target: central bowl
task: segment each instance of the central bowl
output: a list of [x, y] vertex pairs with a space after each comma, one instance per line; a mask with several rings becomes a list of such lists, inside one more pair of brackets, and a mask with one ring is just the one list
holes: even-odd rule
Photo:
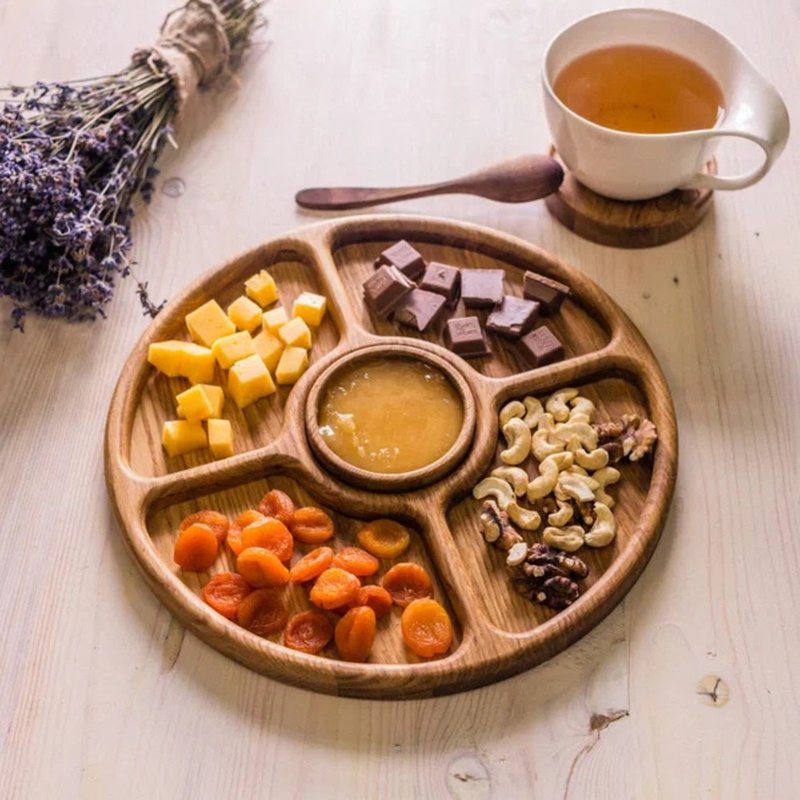
[[[308, 440], [316, 456], [335, 474], [354, 486], [388, 492], [421, 488], [434, 482], [450, 472], [464, 457], [472, 441], [475, 424], [475, 403], [467, 381], [454, 365], [435, 353], [410, 344], [371, 345], [348, 353], [325, 370], [315, 382], [307, 397], [305, 418]], [[451, 385], [460, 400], [463, 414], [462, 427], [455, 440], [446, 452], [434, 461], [416, 469], [404, 472], [376, 472], [352, 464], [334, 452], [320, 431], [320, 407], [330, 387], [346, 372], [362, 363], [377, 360], [388, 361], [392, 360], [415, 361], [426, 364], [441, 372]]]

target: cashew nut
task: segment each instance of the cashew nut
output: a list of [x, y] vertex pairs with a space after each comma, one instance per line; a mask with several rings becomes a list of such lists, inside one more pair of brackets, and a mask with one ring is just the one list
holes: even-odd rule
[[598, 448], [590, 452], [586, 452], [582, 448], [574, 453], [575, 461], [582, 467], [592, 470], [597, 470], [603, 468], [608, 464], [609, 456], [607, 451], [602, 448]]
[[565, 528], [553, 527], [548, 527], [543, 530], [543, 541], [549, 546], [560, 549], [567, 552], [573, 552], [579, 549], [583, 544], [585, 535], [582, 527], [574, 525]]
[[571, 503], [568, 502], [558, 501], [558, 510], [555, 512], [548, 515], [547, 520], [550, 526], [563, 527], [567, 525], [572, 519], [574, 515], [574, 509]]
[[578, 395], [578, 390], [571, 388], [565, 388], [554, 393], [547, 401], [545, 405], [546, 409], [553, 417], [556, 421], [563, 422], [569, 418], [570, 411], [567, 402], [573, 399]]
[[519, 467], [509, 466], [502, 466], [494, 469], [491, 473], [491, 475], [507, 482], [513, 488], [515, 495], [519, 497], [523, 496], [526, 492], [529, 479], [528, 473], [523, 469]]
[[511, 547], [508, 552], [506, 562], [507, 566], [516, 566], [522, 563], [526, 559], [528, 551], [528, 545], [524, 542], [519, 542]]
[[564, 445], [560, 442], [552, 442], [550, 438], [551, 434], [555, 431], [555, 424], [552, 415], [545, 413], [539, 418], [538, 428], [532, 437], [532, 451], [535, 458], [539, 461], [543, 461], [546, 457], [564, 450]]
[[587, 484], [588, 478], [570, 473], [565, 473], [559, 476], [557, 484], [559, 488], [563, 493], [579, 502], [590, 502], [594, 500], [594, 490]]
[[526, 412], [526, 409], [522, 402], [514, 399], [502, 407], [499, 413], [499, 424], [501, 429], [505, 426], [507, 422], [513, 418], [519, 418], [524, 416]]
[[539, 475], [527, 484], [527, 499], [532, 502], [537, 499], [543, 498], [552, 492], [556, 485], [560, 471], [568, 468], [572, 462], [572, 455], [568, 453], [555, 453], [543, 459], [539, 466]]
[[605, 467], [594, 472], [593, 473], [592, 478], [603, 488], [609, 485], [617, 483], [620, 480], [621, 474], [615, 467]]
[[581, 396], [577, 396], [569, 402], [572, 407], [569, 418], [572, 422], [576, 416], [583, 416], [587, 417], [586, 422], [591, 422], [595, 414], [595, 406], [592, 401], [587, 398]]
[[599, 502], [595, 502], [594, 507], [595, 521], [592, 527], [585, 535], [585, 543], [593, 547], [602, 547], [607, 545], [614, 539], [616, 532], [616, 521], [613, 513], [608, 506]]
[[511, 419], [503, 426], [502, 431], [508, 445], [508, 449], [501, 451], [500, 458], [506, 465], [517, 465], [523, 462], [529, 457], [531, 450], [531, 431], [520, 418], [516, 417]]
[[574, 474], [588, 477], [588, 472], [581, 465], [574, 464], [567, 470], [572, 474]]
[[614, 498], [610, 495], [601, 487], [595, 491], [595, 499], [596, 501], [604, 504], [610, 508], [612, 508], [615, 506], [615, 502]]
[[514, 501], [515, 497], [512, 487], [507, 482], [496, 477], [488, 477], [479, 482], [473, 489], [473, 497], [478, 500], [482, 500], [489, 496], [494, 497], [498, 505], [501, 510], [506, 510], [509, 504]]
[[552, 439], [564, 442], [568, 449], [576, 450], [575, 444], [576, 440], [580, 442], [580, 445], [588, 452], [594, 451], [597, 447], [598, 443], [598, 437], [597, 433], [591, 425], [583, 422], [567, 422], [557, 425], [552, 435]]
[[545, 431], [552, 434], [556, 429], [556, 423], [551, 413], [543, 413], [538, 420], [537, 429], [539, 431]]
[[527, 396], [522, 400], [527, 413], [525, 414], [524, 421], [529, 428], [533, 429], [537, 427], [540, 419], [545, 412], [541, 403], [537, 398], [531, 396]]
[[527, 530], [534, 530], [538, 529], [541, 523], [541, 517], [537, 511], [520, 507], [516, 501], [512, 501], [507, 508], [507, 512], [510, 519], [520, 528]]

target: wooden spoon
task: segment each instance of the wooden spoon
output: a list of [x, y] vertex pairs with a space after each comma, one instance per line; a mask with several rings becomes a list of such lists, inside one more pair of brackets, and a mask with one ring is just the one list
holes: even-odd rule
[[319, 210], [336, 210], [355, 209], [388, 202], [451, 193], [471, 194], [502, 202], [516, 203], [536, 200], [551, 194], [558, 189], [563, 179], [563, 169], [555, 159], [542, 155], [526, 155], [487, 168], [456, 179], [440, 183], [417, 186], [392, 188], [366, 188], [350, 187], [328, 188], [310, 188], [299, 191], [295, 197], [297, 204], [305, 208]]

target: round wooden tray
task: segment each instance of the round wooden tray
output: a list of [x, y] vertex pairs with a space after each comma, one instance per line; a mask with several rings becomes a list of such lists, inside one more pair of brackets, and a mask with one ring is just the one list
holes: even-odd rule
[[[143, 334], [124, 367], [110, 405], [105, 448], [107, 485], [126, 540], [150, 587], [178, 619], [204, 641], [247, 666], [279, 680], [322, 692], [373, 698], [404, 698], [452, 693], [497, 681], [544, 661], [586, 633], [616, 605], [637, 578], [655, 548], [673, 492], [677, 463], [677, 432], [670, 393], [658, 363], [637, 329], [605, 292], [577, 270], [544, 251], [515, 238], [477, 226], [410, 216], [371, 216], [321, 223], [272, 240], [207, 273], [178, 296]], [[256, 503], [269, 486], [284, 489], [299, 502], [321, 504], [335, 517], [338, 544], [349, 544], [365, 519], [392, 516], [412, 529], [412, 546], [402, 559], [420, 562], [433, 576], [435, 596], [451, 610], [457, 634], [448, 656], [430, 661], [415, 659], [402, 645], [397, 611], [381, 623], [369, 664], [353, 664], [336, 660], [333, 651], [315, 657], [284, 648], [278, 641], [260, 638], [224, 619], [202, 602], [199, 594], [209, 575], [180, 572], [171, 558], [178, 522], [187, 514], [208, 506], [232, 515]], [[501, 554], [485, 545], [477, 528], [478, 503], [470, 497], [471, 488], [489, 469], [497, 455], [497, 410], [507, 399], [532, 394], [540, 396], [570, 384], [597, 403], [600, 421], [626, 413], [646, 414], [656, 423], [660, 439], [649, 462], [625, 463], [617, 490], [618, 535], [610, 547], [579, 552], [592, 569], [580, 600], [559, 614], [518, 596], [507, 578]], [[315, 459], [305, 431], [306, 399], [319, 376], [345, 354], [377, 343], [389, 348], [398, 343], [417, 347], [447, 362], [466, 381], [474, 397], [475, 431], [471, 448], [451, 472], [428, 486], [399, 492], [359, 490], [336, 479]], [[309, 369], [293, 389], [285, 388], [241, 412], [228, 401], [224, 415], [233, 422], [238, 455], [214, 463], [204, 451], [169, 459], [159, 445], [162, 422], [174, 417], [174, 394], [186, 385], [157, 373], [145, 361], [150, 342], [185, 337], [184, 314], [213, 296], [224, 306], [241, 293], [243, 280], [264, 267], [275, 276], [285, 306], [304, 288], [326, 294], [330, 311], [317, 333]], [[507, 291], [521, 295], [522, 274], [527, 267], [569, 284], [573, 295], [548, 323], [566, 346], [567, 359], [552, 366], [528, 371], [512, 349], [490, 335], [491, 357], [465, 362], [442, 347], [439, 331], [422, 335], [372, 316], [362, 303], [361, 286], [378, 254], [401, 237], [407, 239], [429, 259], [469, 268], [484, 267], [505, 269]], [[287, 602], [292, 612], [308, 605], [304, 590], [290, 586]], [[220, 557], [211, 572], [231, 569], [228, 552]]]

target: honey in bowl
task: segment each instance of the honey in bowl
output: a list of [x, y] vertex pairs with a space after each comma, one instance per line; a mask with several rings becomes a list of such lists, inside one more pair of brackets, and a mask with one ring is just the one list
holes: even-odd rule
[[428, 363], [412, 358], [375, 359], [356, 362], [333, 379], [322, 397], [318, 412], [319, 432], [331, 450], [350, 465], [375, 473], [394, 474], [410, 472], [432, 464], [447, 453], [457, 440], [464, 423], [464, 411], [461, 396], [444, 373]]
[[607, 128], [635, 133], [652, 134], [708, 129], [715, 125], [724, 108], [724, 96], [716, 80], [702, 67], [690, 59], [664, 48], [629, 44], [611, 46], [590, 51], [574, 59], [557, 74], [553, 87], [555, 94], [570, 109], [585, 119]]

